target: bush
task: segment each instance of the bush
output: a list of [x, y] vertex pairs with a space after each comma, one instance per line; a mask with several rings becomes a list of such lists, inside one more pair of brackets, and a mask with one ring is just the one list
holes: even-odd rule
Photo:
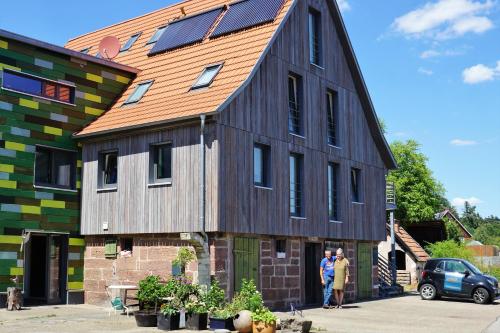
[[225, 298], [225, 294], [224, 290], [220, 288], [219, 282], [215, 279], [211, 282], [211, 286], [209, 290], [204, 297], [204, 301], [210, 313], [224, 308], [226, 304]]
[[263, 323], [267, 325], [271, 325], [276, 324], [277, 318], [277, 316], [272, 313], [268, 308], [262, 307], [264, 308], [259, 309], [252, 313], [252, 320], [255, 322], [259, 322]]
[[235, 295], [229, 307], [229, 308], [234, 315], [243, 310], [248, 310], [254, 312], [258, 310], [263, 308], [263, 301], [262, 296], [256, 287], [253, 280], [242, 279], [242, 286], [240, 292]]
[[142, 308], [146, 310], [156, 307], [157, 303], [160, 298], [165, 296], [163, 288], [160, 282], [161, 279], [160, 276], [152, 276], [147, 277], [139, 282], [139, 287], [137, 297], [140, 303]]
[[439, 242], [433, 244], [429, 244], [425, 249], [430, 253], [431, 257], [436, 258], [459, 258], [467, 260], [473, 263], [474, 259], [474, 253], [469, 249], [465, 247], [462, 243], [458, 243], [452, 240], [445, 241]]

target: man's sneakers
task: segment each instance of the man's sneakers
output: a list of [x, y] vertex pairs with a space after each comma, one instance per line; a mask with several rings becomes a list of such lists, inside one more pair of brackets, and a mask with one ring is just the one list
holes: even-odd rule
[[323, 307], [323, 309], [328, 309], [331, 307], [328, 305], [324, 304]]

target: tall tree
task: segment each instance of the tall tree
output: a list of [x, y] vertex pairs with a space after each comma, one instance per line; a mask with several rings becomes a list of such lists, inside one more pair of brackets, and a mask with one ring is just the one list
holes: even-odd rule
[[466, 201], [464, 205], [464, 210], [461, 217], [461, 221], [467, 229], [471, 232], [473, 232], [482, 224], [483, 220], [479, 213], [476, 210], [476, 206], [471, 205], [470, 203]]
[[398, 207], [396, 213], [396, 218], [406, 223], [411, 223], [433, 219], [435, 214], [444, 208], [447, 201], [444, 197], [445, 191], [443, 185], [434, 178], [432, 172], [427, 165], [428, 158], [420, 151], [420, 144], [413, 140], [409, 140], [405, 142], [397, 141], [391, 144], [391, 148], [398, 164], [398, 169], [391, 171], [388, 177], [388, 181], [395, 183]]

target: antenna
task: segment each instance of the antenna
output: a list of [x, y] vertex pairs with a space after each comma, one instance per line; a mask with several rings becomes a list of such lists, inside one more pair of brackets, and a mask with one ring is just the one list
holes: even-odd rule
[[108, 60], [115, 58], [118, 54], [120, 50], [120, 43], [119, 41], [116, 37], [112, 36], [108, 36], [103, 38], [99, 44], [99, 54], [104, 58]]

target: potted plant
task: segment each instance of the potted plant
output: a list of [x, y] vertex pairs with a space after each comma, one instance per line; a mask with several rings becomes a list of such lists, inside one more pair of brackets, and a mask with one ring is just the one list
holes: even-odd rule
[[211, 281], [211, 286], [205, 297], [205, 302], [210, 315], [209, 314], [210, 328], [211, 330], [222, 329], [226, 329], [230, 331], [235, 331], [233, 320], [234, 314], [232, 310], [226, 303], [225, 292], [220, 286], [218, 281], [215, 279]]
[[230, 307], [234, 314], [234, 319], [233, 321], [235, 329], [241, 332], [252, 332], [252, 317], [251, 319], [252, 312], [263, 308], [263, 302], [262, 295], [258, 292], [253, 280], [249, 280], [243, 279], [241, 289], [239, 293], [235, 295], [230, 305]]
[[200, 295], [191, 294], [189, 300], [185, 305], [186, 315], [186, 328], [190, 330], [206, 330], [208, 323], [208, 309], [205, 302], [201, 298], [200, 300]]
[[172, 330], [178, 330], [180, 325], [180, 309], [181, 305], [179, 301], [175, 298], [171, 298], [171, 299], [161, 305], [160, 311], [157, 315], [157, 320], [156, 325], [158, 329], [167, 331]]
[[179, 249], [179, 250], [176, 257], [172, 262], [172, 274], [173, 276], [177, 276], [185, 274], [185, 269], [188, 264], [196, 259], [196, 255], [193, 251], [186, 247], [183, 247]]
[[253, 333], [276, 333], [276, 328], [277, 316], [272, 313], [268, 308], [262, 307], [264, 308], [259, 309], [252, 313], [253, 329]]
[[213, 310], [210, 314], [210, 330], [225, 329], [230, 331], [234, 331], [235, 329], [233, 321], [234, 315], [232, 311], [226, 305], [226, 307], [218, 309]]
[[157, 323], [157, 307], [159, 298], [163, 297], [162, 292], [162, 286], [160, 283], [160, 276], [149, 276], [139, 282], [139, 289], [137, 295], [138, 300], [140, 305], [139, 310], [134, 312], [134, 316], [138, 327], [156, 327]]

